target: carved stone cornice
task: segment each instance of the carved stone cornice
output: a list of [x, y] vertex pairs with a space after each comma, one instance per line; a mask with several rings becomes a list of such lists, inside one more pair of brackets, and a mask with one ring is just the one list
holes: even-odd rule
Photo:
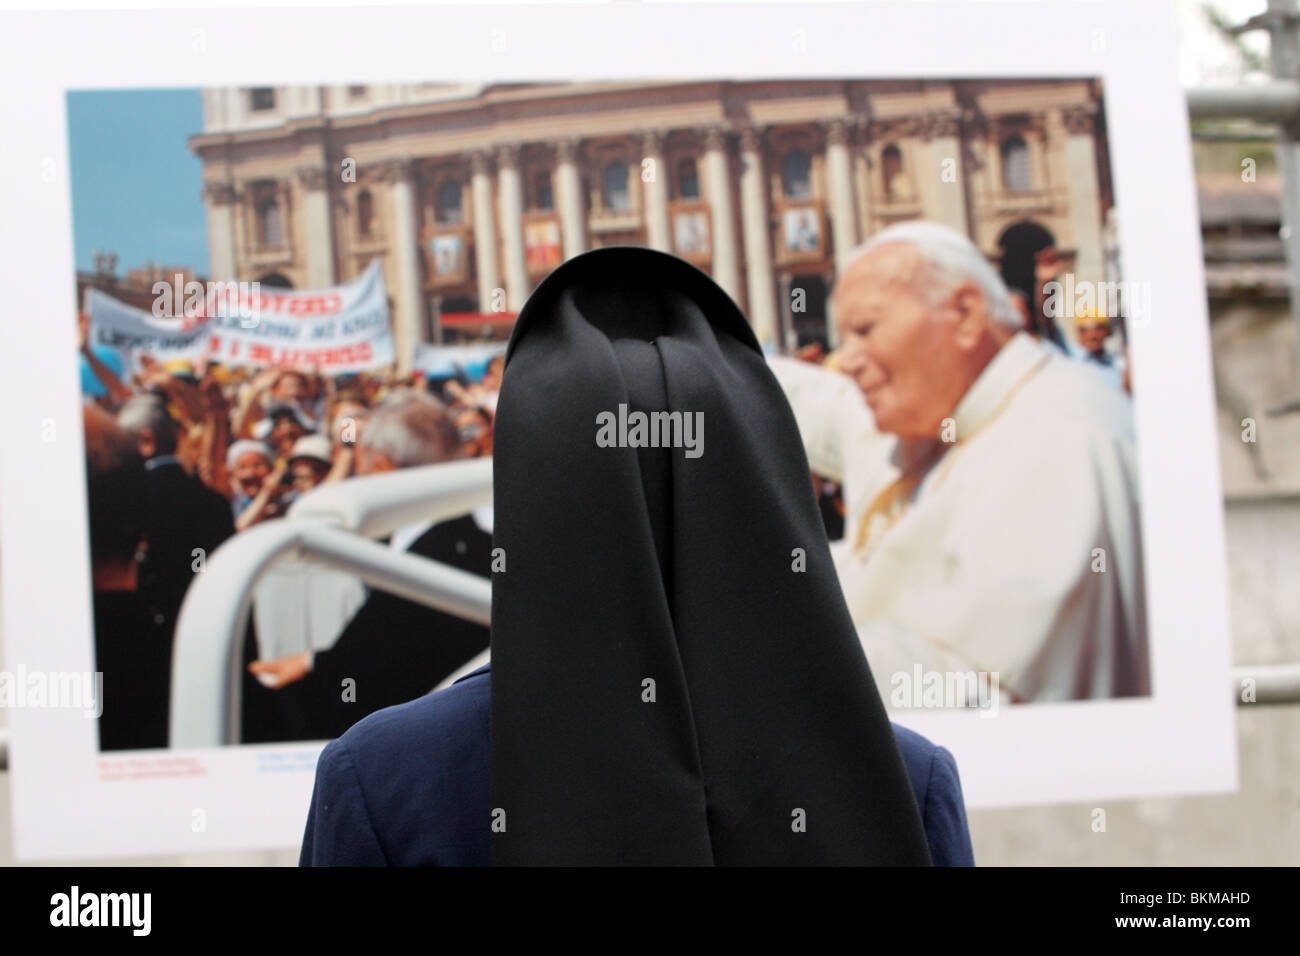
[[366, 170], [376, 181], [386, 183], [413, 183], [416, 173], [414, 160], [409, 157], [397, 157], [366, 165]]
[[870, 138], [874, 141], [916, 137], [921, 135], [925, 128], [924, 116], [917, 114], [883, 119], [872, 119], [868, 125], [868, 131]]
[[326, 188], [328, 180], [328, 174], [325, 168], [317, 166], [304, 166], [296, 169], [295, 174], [297, 181], [306, 190], [322, 190]]
[[511, 168], [517, 169], [519, 165], [520, 149], [518, 145], [514, 144], [502, 144], [496, 148], [496, 158], [499, 170]]
[[962, 107], [960, 113], [960, 120], [962, 135], [968, 138], [975, 138], [987, 136], [990, 126], [990, 121], [986, 114], [974, 106], [969, 104]]
[[581, 137], [559, 137], [552, 142], [555, 150], [557, 163], [570, 164], [578, 164], [581, 153]]
[[470, 154], [470, 161], [471, 171], [473, 175], [486, 175], [491, 173], [492, 155], [488, 149], [475, 149]]
[[744, 152], [760, 152], [763, 147], [763, 137], [766, 129], [764, 125], [751, 123], [740, 126], [737, 130], [741, 149]]
[[1060, 109], [1060, 119], [1068, 135], [1078, 135], [1091, 134], [1095, 132], [1097, 108], [1094, 104], [1073, 104]]
[[835, 118], [823, 124], [825, 139], [828, 146], [847, 146], [851, 142], [856, 124], [851, 117], [847, 118]]
[[720, 124], [711, 124], [707, 126], [699, 127], [696, 131], [707, 150], [726, 150], [728, 136], [731, 131], [727, 126]]
[[644, 155], [648, 157], [663, 157], [667, 139], [667, 130], [660, 128], [644, 130], [641, 136], [641, 145]]
[[945, 137], [955, 137], [960, 135], [962, 116], [960, 110], [941, 110], [930, 113], [925, 116], [922, 132], [923, 138], [927, 140]]
[[241, 194], [234, 183], [219, 181], [208, 181], [203, 183], [202, 192], [203, 198], [211, 204], [219, 206], [234, 204], [241, 198]]

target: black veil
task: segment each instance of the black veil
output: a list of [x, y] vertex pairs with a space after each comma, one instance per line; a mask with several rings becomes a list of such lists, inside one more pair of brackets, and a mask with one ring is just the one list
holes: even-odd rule
[[[915, 798], [837, 581], [794, 417], [740, 310], [708, 276], [674, 256], [638, 247], [609, 247], [579, 255], [552, 271], [525, 304], [511, 339], [495, 423], [495, 547], [504, 549], [505, 571], [494, 575], [492, 623], [492, 863], [502, 864], [683, 865], [822, 864], [929, 864], [929, 854]], [[598, 415], [676, 411], [703, 423], [696, 458], [683, 447], [598, 446]]]

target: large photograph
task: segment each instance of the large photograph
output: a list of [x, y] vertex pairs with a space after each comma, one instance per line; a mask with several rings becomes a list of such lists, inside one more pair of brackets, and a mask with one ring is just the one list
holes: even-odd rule
[[[216, 641], [212, 620], [180, 619], [183, 598], [227, 540], [285, 516], [314, 489], [400, 469], [489, 454], [502, 358], [437, 369], [413, 365], [415, 349], [454, 338], [441, 321], [444, 303], [488, 315], [499, 298], [518, 308], [561, 254], [607, 245], [642, 245], [692, 257], [745, 311], [797, 416], [846, 600], [883, 699], [894, 709], [997, 706], [1147, 696], [1151, 690], [1136, 452], [1125, 322], [1145, 317], [1118, 273], [1103, 87], [1099, 80], [853, 81], [726, 84], [731, 103], [751, 102], [748, 123], [674, 128], [673, 115], [720, 102], [719, 83], [673, 84], [678, 106], [630, 108], [668, 85], [630, 86], [614, 102], [579, 83], [476, 90], [426, 84], [405, 94], [426, 105], [423, 133], [397, 156], [382, 135], [386, 87], [211, 89], [186, 93], [202, 123], [150, 163], [192, 166], [203, 215], [174, 224], [164, 208], [110, 220], [97, 196], [73, 194], [74, 229], [98, 237], [191, 227], [169, 266], [116, 267], [122, 253], [104, 250], [78, 278], [89, 461], [112, 460], [114, 471], [91, 471], [91, 544], [136, 514], [114, 554], [98, 548], [95, 594], [97, 660], [108, 681], [139, 684], [109, 703], [100, 730], [104, 750], [164, 747], [189, 714], [172, 685], [177, 643]], [[331, 739], [371, 712], [426, 693], [487, 647], [487, 630], [309, 561], [280, 559], [251, 586], [248, 625], [235, 639], [245, 660], [236, 743]], [[513, 94], [557, 114], [588, 103], [570, 142], [529, 141], [496, 123], [492, 152], [449, 149], [440, 130], [447, 112], [488, 123], [487, 103]], [[491, 521], [484, 512], [396, 529], [389, 546], [490, 577]], [[114, 145], [74, 127], [81, 118], [141, 109], [178, 93], [71, 93], [75, 169], [96, 166]], [[347, 114], [348, 127], [319, 143], [309, 166], [289, 118], [300, 109]], [[463, 230], [433, 238], [431, 261], [408, 255], [418, 237], [396, 231], [410, 221]], [[703, 245], [682, 227], [705, 213], [737, 224]], [[182, 349], [145, 333], [168, 322], [193, 332]], [[806, 105], [780, 123], [762, 123], [760, 109], [782, 100]], [[726, 172], [738, 162], [762, 188], [744, 191]], [[260, 346], [300, 332], [309, 348]], [[370, 269], [369, 300], [351, 289]], [[369, 239], [390, 251], [372, 262]], [[227, 672], [195, 676], [220, 684]]]

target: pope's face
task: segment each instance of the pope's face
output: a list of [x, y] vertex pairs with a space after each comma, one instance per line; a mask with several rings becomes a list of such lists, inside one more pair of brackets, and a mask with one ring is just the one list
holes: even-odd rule
[[842, 370], [855, 380], [880, 430], [908, 438], [938, 438], [944, 418], [951, 414], [969, 382], [961, 351], [953, 340], [957, 314], [949, 305], [936, 306], [922, 294], [925, 270], [919, 253], [912, 245], [896, 243], [878, 246], [862, 256], [837, 280], [833, 293], [833, 305], [841, 336]]

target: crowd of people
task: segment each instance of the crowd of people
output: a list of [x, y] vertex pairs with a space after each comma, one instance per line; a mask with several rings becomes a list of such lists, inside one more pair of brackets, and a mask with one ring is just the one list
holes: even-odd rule
[[[100, 729], [103, 750], [165, 747], [167, 742], [171, 653], [182, 602], [195, 576], [227, 538], [284, 516], [295, 501], [319, 485], [406, 467], [491, 454], [495, 405], [504, 359], [500, 355], [445, 378], [386, 370], [329, 376], [297, 369], [253, 369], [184, 360], [160, 362], [141, 355], [138, 369], [127, 369], [120, 353], [90, 344], [84, 315], [79, 324], [85, 416], [97, 666], [105, 675], [107, 705]], [[392, 667], [403, 655], [372, 644], [371, 653], [349, 656], [350, 634], [391, 628], [434, 611], [368, 589], [347, 575], [316, 567], [299, 568], [300, 574], [273, 574], [257, 589], [243, 651], [249, 668], [243, 696], [245, 741], [331, 737], [374, 709], [409, 698], [401, 680], [375, 670], [412, 672], [421, 693], [487, 644], [485, 629], [447, 618], [461, 638], [439, 642], [439, 653], [410, 649], [427, 667]], [[416, 529], [392, 544], [487, 576], [490, 516]], [[336, 671], [357, 681], [351, 707], [338, 709]]]

